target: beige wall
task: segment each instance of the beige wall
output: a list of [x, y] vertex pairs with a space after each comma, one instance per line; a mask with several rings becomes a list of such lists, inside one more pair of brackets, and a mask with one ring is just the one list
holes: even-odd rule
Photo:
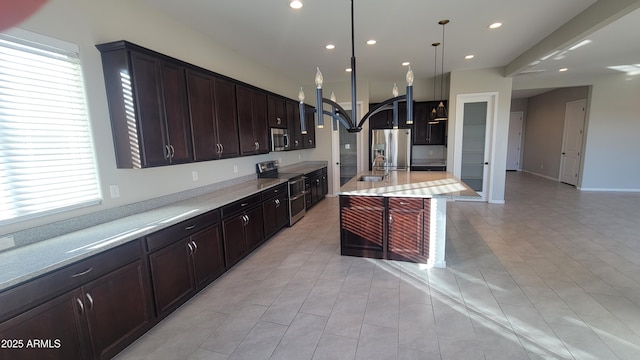
[[588, 86], [579, 87], [561, 88], [529, 98], [525, 125], [522, 170], [538, 174], [551, 179], [559, 179], [564, 126], [565, 111], [567, 102], [583, 99], [587, 99], [589, 91]]

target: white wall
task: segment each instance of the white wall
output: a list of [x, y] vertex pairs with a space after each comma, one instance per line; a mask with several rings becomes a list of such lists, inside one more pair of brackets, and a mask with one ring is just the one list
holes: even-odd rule
[[456, 128], [455, 123], [456, 115], [456, 96], [463, 94], [497, 93], [497, 102], [496, 106], [497, 116], [497, 121], [493, 130], [492, 149], [492, 161], [490, 161], [490, 185], [487, 200], [492, 203], [503, 203], [504, 201], [509, 120], [512, 84], [512, 79], [503, 77], [503, 68], [498, 68], [487, 69], [455, 71], [451, 73], [449, 86], [450, 90], [448, 95], [449, 101], [449, 109], [447, 169], [451, 173], [457, 165], [454, 158], [454, 153], [456, 146], [455, 137], [456, 131], [462, 131]]
[[[323, 149], [273, 153], [264, 155], [138, 170], [116, 168], [101, 60], [95, 44], [125, 39], [134, 43], [291, 98], [296, 99], [299, 85], [249, 59], [239, 57], [237, 53], [218, 44], [215, 40], [199, 33], [138, 1], [110, 1], [57, 0], [47, 2], [40, 11], [18, 27], [79, 45], [85, 81], [90, 117], [103, 200], [101, 205], [2, 227], [0, 234], [5, 234], [48, 223], [207, 185], [246, 175], [255, 174], [255, 163], [262, 161], [281, 158], [285, 165], [305, 160], [322, 158]], [[109, 187], [112, 183], [119, 186], [121, 197], [114, 199], [109, 198]], [[192, 171], [198, 171], [199, 180], [194, 182], [191, 176]], [[233, 165], [237, 165], [239, 172], [233, 173]]]
[[640, 191], [640, 76], [630, 77], [622, 73], [594, 79], [593, 83], [586, 139], [582, 178], [580, 188], [586, 190], [611, 191]]

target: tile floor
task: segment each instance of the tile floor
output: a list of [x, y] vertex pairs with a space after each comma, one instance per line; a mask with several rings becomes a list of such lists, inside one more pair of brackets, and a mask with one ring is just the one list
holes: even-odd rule
[[189, 359], [296, 359], [456, 359], [640, 359], [640, 194], [579, 192], [573, 187], [524, 173], [509, 173], [507, 177], [506, 205], [466, 202], [448, 203], [447, 269], [423, 269], [415, 264], [339, 256], [338, 202], [336, 198], [327, 198], [314, 207], [295, 227], [285, 229], [121, 353], [117, 359]]

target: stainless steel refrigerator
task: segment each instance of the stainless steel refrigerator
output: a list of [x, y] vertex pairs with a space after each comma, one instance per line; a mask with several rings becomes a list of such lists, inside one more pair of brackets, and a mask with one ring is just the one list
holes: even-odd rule
[[411, 129], [385, 129], [383, 130], [372, 130], [371, 149], [371, 166], [372, 170], [405, 170], [410, 168], [411, 133]]

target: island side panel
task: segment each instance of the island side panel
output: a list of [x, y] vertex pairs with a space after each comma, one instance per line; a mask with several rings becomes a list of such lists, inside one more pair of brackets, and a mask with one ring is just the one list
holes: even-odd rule
[[344, 255], [374, 258], [384, 258], [384, 235], [386, 231], [385, 226], [385, 200], [383, 197], [367, 196], [352, 196], [340, 195], [341, 246], [341, 254]]
[[430, 222], [430, 227], [429, 231], [431, 240], [429, 244], [430, 252], [428, 263], [428, 265], [438, 268], [445, 268], [446, 266], [445, 254], [446, 238], [446, 216], [447, 198], [433, 198], [431, 199], [425, 199], [431, 201]]

